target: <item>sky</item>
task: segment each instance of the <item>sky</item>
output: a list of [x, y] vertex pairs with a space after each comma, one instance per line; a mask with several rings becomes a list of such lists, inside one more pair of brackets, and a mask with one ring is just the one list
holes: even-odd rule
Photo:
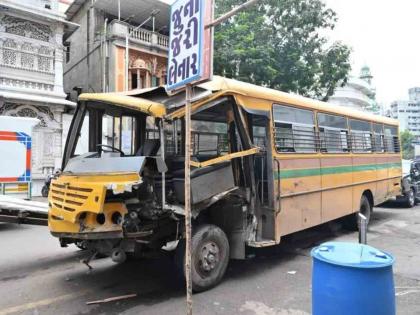
[[[328, 7], [334, 9], [338, 16], [338, 21], [334, 30], [328, 33], [331, 40], [340, 40], [352, 48], [351, 60], [352, 68], [352, 74], [358, 76], [362, 65], [368, 65], [374, 78], [372, 83], [376, 88], [378, 101], [387, 107], [392, 101], [408, 99], [408, 89], [415, 86], [420, 86], [420, 0], [324, 0]], [[162, 0], [171, 4], [174, 0]]]
[[335, 28], [330, 34], [331, 39], [341, 41], [352, 47], [351, 61], [354, 75], [358, 75], [361, 67], [365, 64], [369, 66], [374, 77], [373, 83], [376, 87], [377, 95], [377, 100], [387, 106], [394, 100], [403, 99], [408, 99], [408, 88], [415, 86], [420, 86], [420, 0], [324, 0], [328, 6], [336, 11], [339, 19]]

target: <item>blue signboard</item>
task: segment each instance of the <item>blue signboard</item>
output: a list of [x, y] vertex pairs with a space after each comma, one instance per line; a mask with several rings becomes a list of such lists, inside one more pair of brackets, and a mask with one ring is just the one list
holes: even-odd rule
[[204, 72], [203, 61], [204, 34], [205, 4], [205, 0], [178, 0], [171, 6], [170, 25], [170, 33], [169, 52], [167, 76], [167, 84], [166, 89], [171, 90], [181, 88], [187, 84], [202, 80]]

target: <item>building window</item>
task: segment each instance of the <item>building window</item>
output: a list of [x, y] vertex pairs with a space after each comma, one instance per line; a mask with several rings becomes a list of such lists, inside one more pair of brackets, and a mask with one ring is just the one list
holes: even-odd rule
[[41, 46], [38, 51], [39, 54], [38, 59], [38, 70], [46, 72], [52, 72], [52, 68], [53, 58], [52, 59], [53, 52], [51, 49], [45, 46]]
[[6, 39], [3, 44], [3, 49], [4, 47], [3, 54], [3, 61], [5, 65], [16, 66], [17, 64], [17, 43], [10, 39]]
[[315, 130], [314, 115], [312, 111], [286, 106], [274, 104], [273, 107], [273, 113], [275, 126], [274, 127], [275, 144], [278, 152], [290, 152], [305, 153], [316, 152], [316, 143]]
[[70, 60], [71, 49], [71, 45], [70, 42], [66, 42], [68, 43], [65, 43], [65, 61], [67, 64]]

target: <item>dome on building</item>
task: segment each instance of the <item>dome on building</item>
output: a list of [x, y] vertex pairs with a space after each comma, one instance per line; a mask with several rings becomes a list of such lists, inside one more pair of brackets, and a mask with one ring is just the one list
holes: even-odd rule
[[365, 111], [371, 111], [369, 112], [379, 113], [379, 108], [375, 98], [376, 91], [372, 84], [373, 77], [369, 67], [365, 65], [361, 69], [359, 77], [350, 77], [347, 82], [344, 86], [337, 86], [335, 90], [333, 95], [329, 98], [329, 102], [337, 105], [349, 107]]

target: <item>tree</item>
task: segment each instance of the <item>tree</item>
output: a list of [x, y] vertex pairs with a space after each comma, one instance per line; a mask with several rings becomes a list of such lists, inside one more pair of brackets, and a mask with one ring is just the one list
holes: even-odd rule
[[415, 136], [412, 134], [407, 130], [400, 132], [400, 137], [403, 155], [403, 159], [413, 159], [414, 157], [414, 150], [413, 141], [415, 140]]
[[[340, 84], [345, 84], [351, 67], [349, 62], [350, 48], [339, 42], [335, 42], [329, 45], [326, 36], [322, 35], [327, 30], [333, 29], [337, 19], [335, 12], [327, 8], [321, 0], [260, 0], [257, 4], [231, 18], [217, 27], [215, 33], [214, 73], [248, 82], [281, 90], [295, 92], [300, 94], [325, 100], [332, 95], [336, 86]], [[226, 0], [217, 2], [216, 9], [216, 15], [220, 15], [245, 0]]]

